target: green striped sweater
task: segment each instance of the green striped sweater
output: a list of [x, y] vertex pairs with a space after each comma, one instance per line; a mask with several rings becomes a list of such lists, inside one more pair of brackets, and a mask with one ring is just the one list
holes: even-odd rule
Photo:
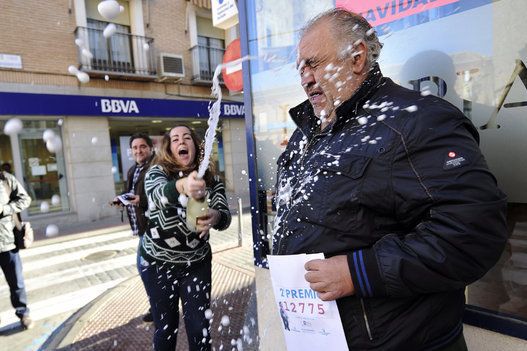
[[[161, 165], [155, 165], [150, 168], [145, 177], [145, 188], [148, 199], [149, 207], [147, 214], [149, 230], [144, 235], [141, 250], [141, 255], [150, 260], [186, 265], [202, 260], [210, 254], [211, 250], [208, 240], [200, 239], [198, 233], [193, 232], [187, 228], [185, 216], [185, 209], [179, 201], [179, 194], [176, 189], [176, 181], [180, 179], [178, 175], [167, 175]], [[216, 176], [212, 184], [207, 184], [209, 207], [219, 211], [221, 220], [213, 228], [219, 230], [224, 230], [230, 225], [231, 217], [228, 207], [224, 185]]]

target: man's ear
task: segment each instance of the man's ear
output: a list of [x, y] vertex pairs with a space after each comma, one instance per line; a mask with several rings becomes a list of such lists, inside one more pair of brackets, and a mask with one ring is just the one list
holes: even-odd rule
[[364, 42], [360, 41], [359, 43], [355, 45], [355, 48], [353, 54], [353, 73], [356, 74], [362, 74], [364, 70], [366, 65], [368, 49]]

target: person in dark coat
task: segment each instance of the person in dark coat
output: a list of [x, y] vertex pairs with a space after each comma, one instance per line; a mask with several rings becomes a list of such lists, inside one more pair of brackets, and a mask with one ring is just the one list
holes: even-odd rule
[[[129, 221], [134, 236], [139, 236], [139, 247], [141, 246], [141, 242], [143, 235], [148, 228], [147, 222], [148, 200], [145, 191], [144, 183], [145, 175], [150, 166], [150, 163], [153, 157], [153, 143], [150, 137], [145, 133], [140, 132], [132, 134], [129, 143], [135, 163], [127, 172], [127, 181], [124, 195], [126, 195], [131, 204], [124, 206], [116, 196], [112, 202], [126, 208]], [[143, 317], [143, 321], [148, 322], [154, 321], [149, 310]], [[139, 255], [138, 253], [137, 264], [138, 269], [140, 273]]]
[[307, 261], [305, 278], [323, 301], [336, 300], [349, 349], [356, 350], [467, 350], [462, 330], [466, 286], [482, 277], [498, 260], [507, 240], [506, 214], [506, 196], [499, 189], [478, 146], [479, 138], [476, 128], [457, 108], [442, 99], [403, 88], [383, 76], [377, 63], [381, 46], [375, 32], [363, 17], [342, 9], [333, 9], [318, 16], [305, 26], [299, 45], [298, 67], [307, 100], [289, 112], [297, 126], [278, 162], [277, 193], [277, 212], [273, 236], [273, 254], [325, 253], [325, 259]]

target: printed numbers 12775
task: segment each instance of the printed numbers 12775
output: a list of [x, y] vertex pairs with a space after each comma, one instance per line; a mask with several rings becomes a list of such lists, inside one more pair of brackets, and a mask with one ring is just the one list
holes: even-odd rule
[[314, 303], [298, 302], [290, 302], [282, 301], [281, 303], [285, 311], [307, 315], [314, 315], [316, 314], [321, 315], [325, 314], [324, 304], [320, 303], [316, 304]]

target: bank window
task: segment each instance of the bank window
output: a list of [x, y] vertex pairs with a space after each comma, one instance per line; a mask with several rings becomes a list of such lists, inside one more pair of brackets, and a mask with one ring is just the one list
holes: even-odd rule
[[[376, 16], [373, 23], [384, 45], [380, 58], [380, 66], [385, 76], [410, 89], [428, 91], [448, 101], [464, 112], [479, 130], [481, 149], [500, 187], [508, 196], [508, 210], [507, 215], [509, 240], [499, 261], [483, 278], [467, 287], [466, 294], [468, 307], [466, 317], [474, 311], [483, 322], [478, 326], [521, 337], [515, 330], [526, 331], [524, 322], [527, 318], [527, 171], [524, 160], [527, 147], [527, 125], [525, 121], [527, 110], [527, 68], [526, 37], [511, 33], [526, 33], [527, 23], [518, 11], [527, 11], [527, 3], [501, 0], [498, 7], [491, 0], [461, 1], [413, 14], [395, 13], [391, 21]], [[313, 3], [272, 1], [247, 1], [249, 55], [260, 59], [251, 61], [251, 95], [256, 162], [251, 166], [256, 167], [258, 200], [256, 228], [260, 233], [255, 248], [255, 258], [265, 260], [265, 250], [269, 244], [274, 211], [271, 201], [274, 189], [276, 170], [276, 158], [282, 152], [295, 125], [291, 123], [287, 110], [305, 100], [294, 64], [299, 30], [308, 18], [336, 5], [320, 2], [321, 8], [308, 8]], [[293, 14], [294, 21], [284, 21], [280, 13]], [[500, 326], [511, 320], [516, 324], [512, 327], [499, 330]], [[400, 43], [412, 43], [402, 51]], [[351, 5], [364, 4], [360, 2], [347, 1]]]
[[43, 135], [46, 130], [61, 138], [61, 129], [56, 121], [23, 121], [24, 128], [18, 136], [18, 141], [20, 153], [23, 177], [23, 186], [32, 199], [31, 205], [28, 209], [28, 215], [34, 215], [49, 212], [60, 212], [69, 210], [69, 202], [67, 194], [67, 185], [64, 158], [62, 148], [53, 153], [48, 150], [46, 143], [43, 139]]

